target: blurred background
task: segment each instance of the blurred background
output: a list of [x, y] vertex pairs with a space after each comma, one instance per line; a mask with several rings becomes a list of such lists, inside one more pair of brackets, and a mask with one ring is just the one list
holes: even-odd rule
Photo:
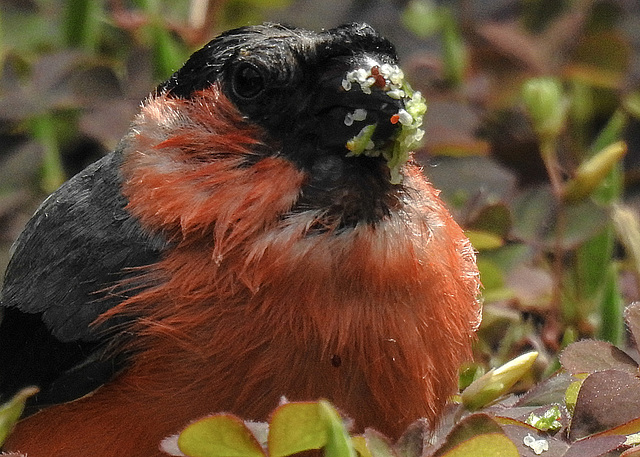
[[542, 353], [530, 383], [556, 369], [556, 354], [563, 346], [582, 337], [600, 338], [626, 348], [630, 344], [623, 321], [623, 306], [639, 299], [640, 257], [640, 3], [635, 0], [459, 0], [64, 0], [0, 0], [0, 274], [4, 271], [10, 255], [10, 247], [39, 203], [65, 180], [96, 159], [114, 149], [148, 92], [182, 65], [189, 55], [221, 31], [242, 25], [274, 21], [317, 30], [353, 21], [366, 21], [395, 43], [408, 80], [425, 95], [428, 105], [423, 146], [415, 154], [476, 246], [484, 287], [485, 313], [477, 349], [477, 363], [468, 367], [469, 380], [490, 365], [497, 365], [531, 347]]

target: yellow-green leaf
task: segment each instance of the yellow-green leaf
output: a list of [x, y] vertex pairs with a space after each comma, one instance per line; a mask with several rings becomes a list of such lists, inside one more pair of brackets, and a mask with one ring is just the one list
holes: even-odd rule
[[612, 217], [616, 231], [629, 256], [636, 273], [640, 273], [640, 219], [637, 213], [632, 209], [623, 205], [615, 205], [613, 210]]
[[28, 398], [36, 394], [39, 390], [35, 387], [29, 387], [23, 389], [16, 394], [12, 399], [0, 406], [0, 446], [2, 445], [11, 432], [16, 422], [18, 421], [24, 410], [25, 404]]
[[252, 433], [238, 417], [230, 414], [217, 414], [197, 421], [183, 430], [178, 439], [178, 448], [189, 457], [265, 457], [264, 451]]
[[318, 402], [293, 402], [282, 405], [275, 410], [271, 418], [268, 440], [269, 457], [282, 457], [307, 450], [323, 448], [327, 443], [328, 433], [324, 417]]
[[617, 163], [621, 161], [627, 151], [626, 143], [620, 141], [610, 145], [597, 153], [579, 166], [573, 178], [566, 184], [565, 200], [572, 202], [581, 200], [591, 194], [605, 179]]
[[510, 361], [498, 368], [493, 369], [475, 381], [461, 393], [462, 402], [466, 408], [472, 411], [479, 409], [493, 401], [499, 397], [507, 393], [512, 386], [524, 375], [528, 372], [538, 356], [538, 352], [534, 351], [522, 355]]
[[433, 455], [435, 457], [473, 457], [480, 456], [515, 457], [519, 455], [515, 444], [509, 440], [502, 429], [496, 421], [487, 415], [483, 414], [474, 414], [463, 419], [455, 426], [447, 436], [444, 443]]
[[328, 402], [321, 399], [318, 403], [320, 412], [327, 429], [327, 441], [324, 450], [324, 457], [355, 457], [355, 453], [351, 444], [351, 440], [341, 417], [334, 407]]
[[502, 457], [520, 457], [516, 445], [503, 434], [495, 433], [489, 434], [479, 435], [463, 442], [442, 454], [438, 457], [477, 457], [481, 456]]
[[487, 231], [481, 230], [466, 230], [465, 233], [471, 242], [474, 248], [478, 250], [487, 250], [496, 249], [504, 245], [504, 241], [502, 237], [493, 233]]
[[[579, 380], [572, 382], [567, 389], [565, 393], [565, 404], [570, 413], [573, 414], [577, 400], [579, 391], [581, 386], [584, 379], [579, 379]], [[577, 377], [581, 377], [585, 378], [586, 376], [575, 376]]]
[[352, 437], [352, 445], [354, 449], [358, 453], [360, 457], [373, 457], [371, 452], [367, 446], [367, 443], [364, 436], [360, 435]]
[[533, 127], [537, 134], [542, 138], [554, 138], [561, 132], [563, 128], [568, 106], [563, 93], [560, 81], [555, 78], [547, 77], [542, 77], [538, 78], [532, 78], [525, 83], [522, 90], [522, 96]]
[[379, 432], [372, 429], [366, 429], [364, 435], [367, 447], [373, 457], [396, 457], [396, 454], [389, 439]]

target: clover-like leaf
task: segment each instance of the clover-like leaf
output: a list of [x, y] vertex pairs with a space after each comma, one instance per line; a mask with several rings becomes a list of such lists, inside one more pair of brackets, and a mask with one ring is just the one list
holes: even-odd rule
[[264, 451], [254, 436], [241, 419], [233, 415], [223, 413], [206, 417], [191, 424], [182, 431], [178, 438], [178, 446], [181, 452], [190, 457], [265, 457]]
[[344, 422], [335, 408], [327, 400], [320, 400], [318, 403], [318, 408], [327, 431], [327, 440], [324, 449], [324, 457], [354, 457], [355, 453], [351, 441], [350, 437], [345, 426]]
[[632, 334], [637, 346], [640, 345], [640, 302], [635, 302], [626, 307], [624, 315], [626, 323]]
[[638, 365], [631, 357], [624, 352], [608, 342], [592, 340], [582, 340], [568, 346], [560, 355], [560, 362], [563, 368], [571, 374], [590, 373], [607, 370], [616, 370], [625, 371], [629, 373], [637, 373]]
[[573, 441], [596, 433], [605, 431], [621, 425], [640, 417], [640, 379], [628, 372], [617, 370], [607, 370], [591, 374], [583, 382], [578, 395], [570, 428], [569, 438]]
[[475, 414], [460, 421], [447, 436], [445, 442], [433, 455], [435, 457], [474, 457], [483, 455], [495, 457], [518, 457], [519, 455], [517, 448], [513, 442], [507, 437], [501, 427], [491, 418], [487, 415], [483, 414]]
[[291, 402], [279, 406], [274, 412], [271, 418], [268, 440], [269, 456], [274, 457], [283, 457], [300, 452], [324, 447], [328, 440], [328, 432], [324, 418], [317, 402]]

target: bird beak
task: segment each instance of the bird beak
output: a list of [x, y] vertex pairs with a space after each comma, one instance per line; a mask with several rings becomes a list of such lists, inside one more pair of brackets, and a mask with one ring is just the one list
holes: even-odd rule
[[316, 130], [320, 139], [319, 149], [348, 153], [347, 143], [359, 134], [364, 127], [375, 126], [374, 132], [371, 138], [372, 146], [381, 147], [393, 140], [399, 129], [399, 123], [394, 118], [404, 106], [403, 97], [397, 97], [393, 83], [379, 72], [383, 65], [369, 58], [350, 65], [347, 69], [343, 65], [340, 70], [331, 69], [320, 82], [320, 89], [312, 103]]

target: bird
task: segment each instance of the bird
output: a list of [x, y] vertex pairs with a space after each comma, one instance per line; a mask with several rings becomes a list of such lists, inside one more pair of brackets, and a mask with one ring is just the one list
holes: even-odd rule
[[216, 412], [229, 412], [249, 420], [266, 420], [280, 401], [330, 400], [351, 421], [354, 432], [370, 426], [396, 440], [409, 424], [421, 418], [434, 427], [449, 397], [457, 391], [459, 366], [472, 356], [472, 346], [481, 317], [480, 282], [473, 247], [412, 155], [421, 134], [425, 99], [406, 82], [394, 46], [369, 25], [354, 23], [315, 32], [272, 22], [225, 31], [192, 55], [181, 68], [149, 94], [117, 148], [67, 181], [43, 202], [14, 244], [1, 293], [0, 356], [0, 392], [5, 400], [25, 386], [39, 386], [3, 449], [36, 457], [153, 457], [163, 455], [158, 444], [197, 418]]

